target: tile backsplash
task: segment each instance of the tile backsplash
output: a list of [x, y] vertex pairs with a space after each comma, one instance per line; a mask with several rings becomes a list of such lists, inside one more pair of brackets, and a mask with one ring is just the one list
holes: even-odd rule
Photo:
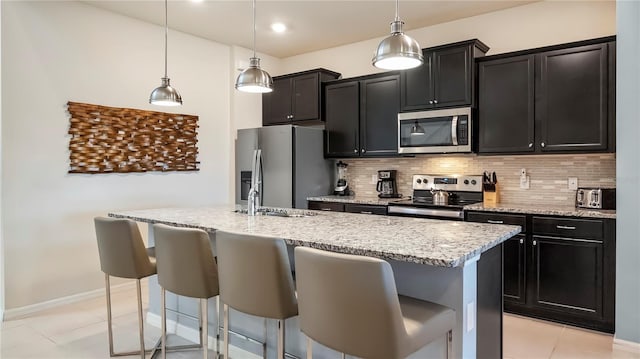
[[[568, 177], [578, 177], [578, 187], [596, 187], [611, 188], [616, 186], [616, 173], [615, 154], [577, 154], [572, 155], [483, 156], [469, 155], [424, 155], [411, 158], [350, 159], [342, 161], [348, 164], [347, 175], [350, 187], [359, 197], [377, 197], [376, 186], [372, 181], [378, 170], [397, 170], [398, 182], [398, 191], [405, 196], [411, 195], [412, 174], [454, 174], [481, 175], [483, 171], [495, 171], [500, 185], [500, 202], [508, 204], [546, 204], [558, 206], [574, 206], [575, 190], [568, 190]], [[520, 171], [524, 167], [530, 179], [530, 189], [520, 189]]]

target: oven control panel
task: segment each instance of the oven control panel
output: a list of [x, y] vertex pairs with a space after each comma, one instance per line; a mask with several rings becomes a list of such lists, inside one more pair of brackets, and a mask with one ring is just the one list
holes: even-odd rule
[[413, 175], [412, 186], [414, 190], [429, 190], [433, 189], [436, 190], [457, 191], [478, 192], [482, 192], [482, 175]]

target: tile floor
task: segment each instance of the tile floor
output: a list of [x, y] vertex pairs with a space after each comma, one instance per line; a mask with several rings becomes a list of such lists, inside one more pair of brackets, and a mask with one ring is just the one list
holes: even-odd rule
[[[105, 303], [104, 298], [96, 298], [47, 310], [22, 318], [5, 321], [0, 330], [0, 359], [24, 358], [76, 358], [80, 359], [97, 358], [109, 358]], [[504, 357], [510, 359], [566, 358], [577, 359], [640, 358], [640, 352], [631, 352], [612, 349], [612, 336], [561, 325], [505, 314], [504, 323]], [[114, 339], [116, 343], [116, 351], [136, 349], [137, 345], [137, 321], [134, 289], [127, 287], [113, 291], [112, 296], [114, 323]], [[152, 346], [160, 335], [158, 328], [146, 325], [145, 329], [146, 345]], [[182, 353], [170, 353], [167, 358], [201, 358], [201, 351]], [[143, 303], [147, 303], [146, 295], [143, 295]], [[209, 357], [214, 358], [213, 351]]]

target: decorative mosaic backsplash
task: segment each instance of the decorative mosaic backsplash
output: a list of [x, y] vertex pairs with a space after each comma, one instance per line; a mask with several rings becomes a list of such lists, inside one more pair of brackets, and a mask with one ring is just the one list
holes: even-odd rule
[[[578, 177], [578, 187], [596, 187], [611, 188], [616, 186], [616, 174], [615, 154], [589, 154], [587, 155], [547, 155], [501, 156], [451, 155], [426, 155], [408, 158], [361, 159], [342, 160], [348, 164], [347, 175], [350, 187], [358, 197], [377, 197], [376, 186], [372, 181], [372, 175], [377, 175], [378, 170], [394, 169], [398, 171], [398, 191], [405, 196], [412, 195], [411, 183], [413, 174], [454, 174], [481, 175], [483, 171], [495, 171], [500, 185], [500, 202], [510, 204], [520, 204], [561, 205], [574, 206], [575, 191], [567, 188], [568, 177]], [[524, 167], [530, 179], [530, 189], [520, 189], [520, 171]]]

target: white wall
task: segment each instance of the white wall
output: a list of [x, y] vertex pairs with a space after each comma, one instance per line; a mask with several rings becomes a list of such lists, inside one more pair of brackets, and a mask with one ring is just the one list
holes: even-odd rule
[[[4, 242], [3, 237], [2, 214], [2, 190], [1, 192], [2, 184], [2, 167], [0, 164], [0, 322], [2, 322], [4, 317], [5, 302], [4, 287]], [[1, 136], [2, 120], [2, 71], [0, 71], [0, 160], [2, 157], [2, 140]], [[0, 42], [1, 44], [2, 32], [2, 9], [3, 5], [0, 1]], [[2, 67], [2, 46], [0, 46], [0, 70]]]
[[640, 203], [640, 159], [638, 155], [640, 151], [640, 104], [639, 100], [640, 96], [640, 1], [618, 1], [617, 68], [617, 175], [617, 237], [616, 260], [616, 339], [640, 343], [640, 215], [638, 211], [638, 203]]
[[[148, 105], [148, 97], [152, 89], [158, 86], [163, 73], [163, 28], [114, 14], [75, 2], [3, 2], [2, 7], [2, 119], [2, 213], [6, 268], [6, 308], [10, 309], [103, 287], [103, 277], [100, 271], [92, 218], [112, 210], [172, 206], [201, 206], [227, 202], [229, 197], [230, 97], [230, 47], [173, 31], [169, 33], [169, 76], [184, 98], [184, 106], [176, 109], [166, 109]], [[199, 141], [200, 172], [172, 173], [68, 175], [68, 116], [65, 105], [68, 100], [102, 105], [194, 114], [200, 116]]]
[[[488, 55], [611, 35], [615, 34], [615, 1], [554, 1], [535, 3], [418, 29], [406, 33], [416, 39], [423, 48], [476, 38], [480, 39], [491, 48]], [[284, 59], [280, 69], [281, 73], [288, 73], [316, 67], [323, 67], [342, 73], [344, 78], [374, 73], [381, 71], [372, 66], [370, 61], [375, 49], [384, 36], [379, 38], [291, 57]]]

